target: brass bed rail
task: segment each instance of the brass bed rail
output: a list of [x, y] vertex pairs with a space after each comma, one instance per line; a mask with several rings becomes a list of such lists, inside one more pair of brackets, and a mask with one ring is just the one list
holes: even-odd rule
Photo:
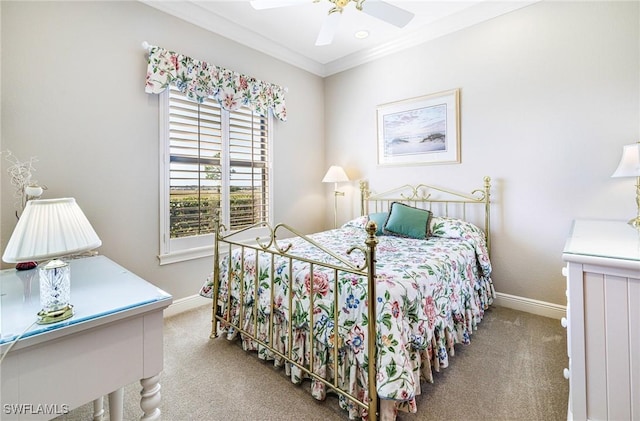
[[[483, 180], [483, 187], [472, 191], [470, 194], [463, 193], [440, 187], [425, 184], [413, 185], [406, 185], [379, 193], [372, 193], [369, 188], [367, 180], [360, 181], [360, 203], [361, 215], [366, 215], [372, 212], [388, 211], [391, 203], [395, 201], [409, 204], [417, 207], [422, 206], [429, 210], [433, 210], [433, 205], [438, 204], [444, 206], [443, 216], [455, 216], [467, 220], [467, 206], [483, 205], [484, 220], [482, 225], [489, 254], [491, 249], [490, 223], [491, 185], [491, 178], [487, 175]], [[458, 205], [462, 209], [454, 214], [450, 209], [450, 205]]]
[[[214, 251], [212, 327], [210, 338], [215, 338], [218, 334], [217, 325], [219, 321], [235, 329], [241, 334], [267, 349], [272, 354], [297, 367], [311, 378], [322, 383], [355, 404], [367, 410], [371, 421], [377, 420], [378, 399], [376, 385], [376, 363], [368, 363], [368, 402], [364, 402], [340, 387], [338, 374], [339, 330], [339, 302], [338, 273], [350, 273], [367, 278], [368, 320], [368, 351], [369, 361], [376, 361], [377, 346], [375, 269], [377, 240], [375, 233], [377, 228], [374, 222], [367, 223], [367, 237], [363, 246], [352, 246], [347, 251], [347, 256], [356, 251], [362, 252], [364, 260], [363, 264], [357, 264], [336, 254], [313, 240], [285, 224], [279, 224], [272, 228], [267, 222], [261, 222], [223, 236], [226, 227], [220, 223], [219, 212], [214, 215]], [[248, 331], [241, 326], [245, 317], [244, 270], [239, 272], [240, 286], [238, 324], [234, 323], [231, 316], [231, 276], [232, 254], [234, 249], [240, 249], [240, 267], [244, 268], [245, 250], [255, 252], [255, 267], [259, 269], [260, 253], [270, 254], [269, 274], [270, 280], [270, 307], [275, 302], [274, 269], [276, 256], [288, 259], [289, 274], [288, 278], [289, 304], [288, 308], [287, 345], [286, 354], [279, 351], [273, 345], [274, 310], [269, 311], [267, 342], [258, 338], [257, 307], [254, 303], [252, 315], [254, 322], [253, 332]], [[315, 337], [313, 332], [314, 320], [314, 271], [316, 266], [333, 270], [334, 288], [333, 304], [334, 308], [333, 365], [333, 383], [314, 372], [314, 361], [313, 354]], [[293, 326], [293, 261], [309, 263], [310, 288], [309, 301], [309, 346], [311, 353], [308, 367], [295, 361], [292, 356]], [[278, 244], [277, 233], [279, 229], [285, 229], [338, 261], [339, 265], [294, 255], [290, 253], [291, 243], [283, 247]], [[220, 243], [227, 245], [228, 269], [226, 313], [221, 315], [217, 310], [219, 297], [220, 277]], [[254, 244], [233, 240], [238, 234], [256, 228], [266, 228], [270, 232], [267, 243], [257, 237]], [[259, 277], [254, 275], [254, 302], [258, 301]]]

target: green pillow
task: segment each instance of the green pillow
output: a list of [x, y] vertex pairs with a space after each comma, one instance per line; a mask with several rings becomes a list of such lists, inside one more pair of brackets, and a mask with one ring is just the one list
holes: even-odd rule
[[432, 213], [428, 210], [412, 207], [399, 202], [393, 202], [390, 207], [389, 214], [384, 226], [383, 231], [385, 234], [418, 239], [424, 239], [428, 238], [429, 223]]
[[388, 214], [387, 212], [378, 212], [376, 213], [372, 213], [368, 215], [370, 221], [374, 221], [376, 224], [377, 228], [376, 235], [381, 236], [379, 235], [384, 235], [383, 228], [385, 224]]

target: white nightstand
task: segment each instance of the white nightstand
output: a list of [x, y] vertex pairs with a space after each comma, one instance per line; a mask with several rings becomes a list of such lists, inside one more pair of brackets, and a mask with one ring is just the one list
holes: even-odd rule
[[579, 420], [640, 420], [640, 232], [623, 221], [591, 220], [576, 220], [564, 250], [563, 259], [568, 265], [563, 272], [567, 277], [567, 318], [562, 321], [567, 326], [569, 366], [564, 372], [570, 383], [570, 393], [568, 418]]
[[18, 272], [13, 269], [0, 271], [0, 351], [3, 355], [18, 335], [23, 334], [9, 352], [0, 367], [1, 389], [1, 420], [50, 419], [107, 394], [118, 400], [123, 394], [117, 392], [124, 386], [138, 381], [142, 383], [141, 404], [144, 419], [160, 419], [160, 389], [159, 376], [163, 366], [163, 309], [172, 303], [171, 296], [103, 256], [70, 260], [71, 280], [71, 302], [74, 307], [74, 316], [64, 321], [47, 325], [34, 324], [39, 307], [39, 284], [36, 270]]

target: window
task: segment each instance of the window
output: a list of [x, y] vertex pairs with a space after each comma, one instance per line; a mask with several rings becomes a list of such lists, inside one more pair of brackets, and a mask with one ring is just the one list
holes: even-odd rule
[[241, 229], [260, 221], [269, 221], [271, 204], [270, 117], [263, 117], [244, 107], [234, 111], [223, 110], [217, 100], [210, 99], [201, 104], [189, 100], [176, 87], [170, 87], [162, 97], [161, 116], [163, 129], [161, 135], [161, 242], [160, 259], [162, 264], [211, 255], [213, 242], [213, 216], [218, 207], [221, 211], [221, 222], [231, 230]]

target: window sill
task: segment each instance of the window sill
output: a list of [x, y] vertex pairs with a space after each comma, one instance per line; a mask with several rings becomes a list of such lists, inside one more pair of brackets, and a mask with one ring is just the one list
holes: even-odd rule
[[161, 267], [163, 265], [176, 263], [200, 258], [213, 256], [213, 245], [207, 246], [187, 249], [160, 255], [157, 256], [160, 262]]

